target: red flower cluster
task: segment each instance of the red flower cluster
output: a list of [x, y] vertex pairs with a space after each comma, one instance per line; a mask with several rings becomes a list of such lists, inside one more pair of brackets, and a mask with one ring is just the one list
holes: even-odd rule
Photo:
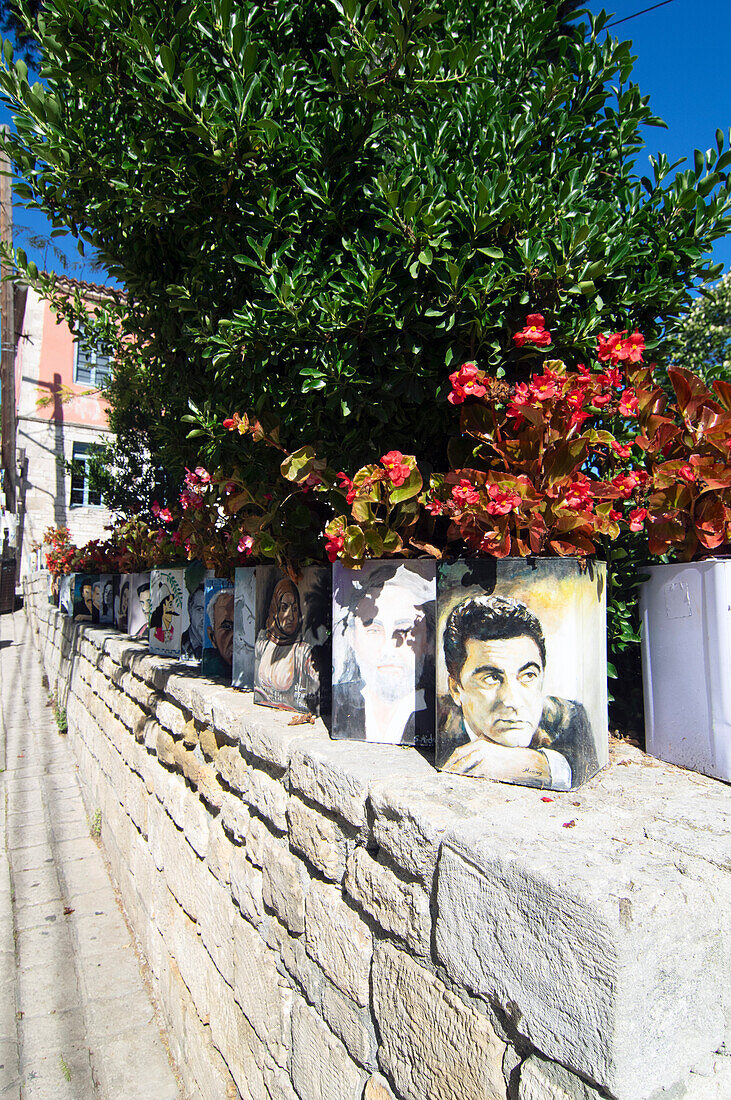
[[169, 509], [160, 505], [158, 501], [153, 501], [151, 508], [152, 514], [163, 523], [169, 523], [173, 522], [173, 516]]
[[521, 497], [515, 492], [508, 490], [503, 490], [499, 486], [491, 484], [487, 486], [488, 502], [486, 505], [486, 512], [491, 515], [506, 515], [520, 507], [521, 501]]
[[452, 488], [451, 495], [455, 502], [464, 506], [474, 505], [479, 503], [480, 497], [479, 491], [466, 479], [460, 479], [459, 483]]
[[527, 316], [525, 326], [522, 330], [514, 334], [513, 340], [520, 348], [528, 342], [540, 347], [545, 347], [551, 344], [552, 340], [550, 333], [546, 330], [544, 317], [539, 313], [532, 313]]
[[327, 536], [325, 546], [325, 550], [328, 558], [331, 563], [334, 563], [337, 559], [341, 550], [344, 548], [344, 539], [342, 535]]
[[478, 370], [475, 364], [469, 362], [463, 364], [458, 371], [452, 373], [449, 377], [453, 388], [447, 399], [451, 403], [455, 405], [463, 403], [467, 397], [483, 397], [487, 392], [486, 387], [481, 383], [485, 376], [483, 372]]
[[352, 480], [342, 471], [336, 475], [339, 480], [339, 487], [347, 490], [346, 495], [346, 500], [348, 504], [352, 504], [355, 498], [357, 491]]
[[394, 487], [399, 487], [409, 478], [411, 471], [410, 466], [404, 461], [404, 457], [402, 453], [397, 451], [391, 451], [381, 457], [380, 461], [389, 474], [391, 482]]
[[597, 358], [601, 362], [609, 362], [613, 365], [623, 362], [638, 363], [642, 362], [645, 345], [644, 337], [636, 330], [629, 338], [624, 330], [607, 338], [602, 335], [598, 336]]

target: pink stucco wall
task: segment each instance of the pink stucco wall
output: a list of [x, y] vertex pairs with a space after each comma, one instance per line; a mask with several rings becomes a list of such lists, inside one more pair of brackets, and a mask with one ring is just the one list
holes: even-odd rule
[[[44, 302], [42, 336], [38, 369], [38, 396], [47, 395], [54, 396], [55, 400], [48, 404], [37, 407], [36, 416], [49, 420], [61, 418], [69, 422], [108, 429], [107, 415], [108, 403], [97, 394], [85, 393], [93, 387], [74, 383], [75, 346], [72, 333], [65, 322], [56, 323], [56, 316]], [[66, 400], [61, 386], [79, 395]], [[62, 401], [62, 410], [58, 407]]]

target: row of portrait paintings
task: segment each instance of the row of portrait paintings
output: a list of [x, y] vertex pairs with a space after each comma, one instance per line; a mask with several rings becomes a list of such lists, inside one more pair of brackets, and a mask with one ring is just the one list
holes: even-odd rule
[[[203, 674], [253, 692], [256, 704], [325, 717], [333, 737], [435, 749], [437, 767], [450, 772], [565, 791], [581, 784], [605, 764], [608, 756], [604, 566], [570, 559], [515, 559], [444, 562], [421, 560], [368, 562], [360, 569], [308, 567], [296, 582], [272, 565], [237, 569], [234, 582], [214, 578], [197, 563], [112, 580], [115, 623], [134, 637], [147, 638], [152, 652], [201, 661]], [[70, 603], [81, 621], [98, 621], [108, 601], [107, 578], [75, 577]], [[62, 584], [60, 601], [70, 605]]]

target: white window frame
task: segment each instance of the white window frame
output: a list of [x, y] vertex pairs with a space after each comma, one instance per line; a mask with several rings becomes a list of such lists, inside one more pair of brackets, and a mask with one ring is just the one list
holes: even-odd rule
[[[69, 508], [87, 507], [98, 508], [103, 507], [100, 490], [92, 490], [90, 486], [90, 480], [89, 463], [93, 453], [93, 449], [99, 446], [92, 441], [77, 440], [72, 443], [72, 462], [71, 481], [69, 493]], [[74, 480], [77, 475], [74, 470], [77, 463], [83, 465], [82, 500], [74, 500], [73, 496], [75, 489]], [[90, 500], [90, 495], [99, 496], [99, 500]], [[75, 453], [80, 450], [83, 453]]]
[[[97, 388], [103, 388], [110, 376], [112, 370], [113, 356], [102, 353], [87, 340], [83, 327], [80, 326], [75, 338], [74, 349], [74, 380], [76, 384], [93, 386]], [[88, 372], [89, 378], [79, 378], [79, 370]]]

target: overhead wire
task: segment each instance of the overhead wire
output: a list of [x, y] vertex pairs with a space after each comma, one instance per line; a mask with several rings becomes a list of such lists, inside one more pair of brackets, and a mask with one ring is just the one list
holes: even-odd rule
[[657, 3], [623, 18], [606, 24], [606, 29], [613, 27], [631, 20], [643, 14], [650, 12], [675, 1], [673, 0], [661, 0], [661, 2]]

